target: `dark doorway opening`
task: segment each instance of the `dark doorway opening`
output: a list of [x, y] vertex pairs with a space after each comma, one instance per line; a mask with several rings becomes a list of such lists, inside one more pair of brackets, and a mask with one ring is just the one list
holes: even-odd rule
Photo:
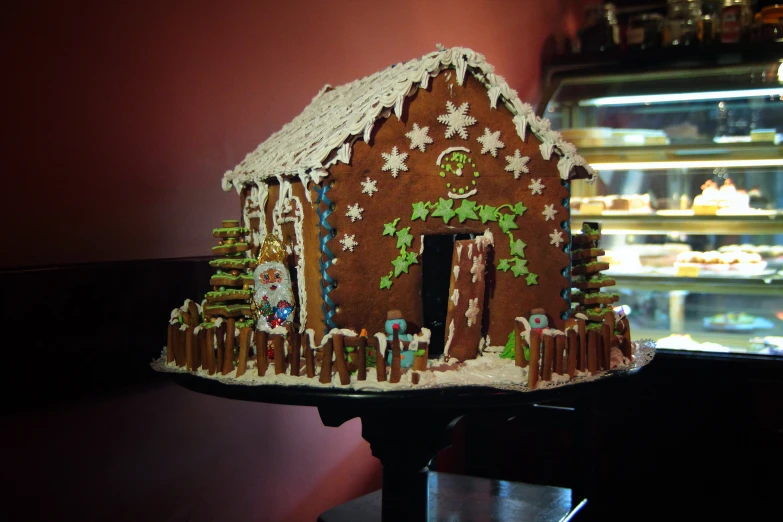
[[431, 330], [431, 338], [429, 348], [429, 358], [436, 358], [443, 354], [445, 343], [445, 334], [453, 254], [455, 241], [474, 238], [475, 234], [447, 234], [443, 235], [430, 235], [424, 236], [424, 248], [422, 258], [422, 289], [423, 311], [423, 326]]

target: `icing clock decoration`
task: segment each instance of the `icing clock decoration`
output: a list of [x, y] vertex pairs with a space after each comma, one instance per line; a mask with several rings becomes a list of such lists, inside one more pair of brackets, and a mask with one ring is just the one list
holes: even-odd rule
[[390, 154], [388, 153], [381, 153], [382, 156], [386, 161], [381, 170], [385, 172], [387, 171], [391, 171], [394, 178], [396, 178], [400, 171], [408, 171], [407, 165], [405, 165], [405, 161], [408, 157], [407, 153], [400, 154], [396, 146], [394, 146]]
[[497, 157], [497, 150], [506, 146], [500, 139], [500, 131], [491, 132], [489, 128], [485, 128], [484, 133], [481, 137], [477, 138], [477, 141], [482, 144], [481, 154], [490, 154], [494, 157]]
[[529, 169], [526, 165], [530, 159], [528, 156], [522, 157], [520, 151], [516, 149], [513, 156], [506, 156], [507, 165], [504, 170], [508, 172], [512, 172], [514, 175], [514, 179], [518, 179], [522, 173], [529, 173]]
[[550, 244], [554, 245], [559, 248], [561, 244], [565, 241], [564, 240], [562, 236], [562, 232], [556, 229], [552, 232], [554, 233], [549, 234], [550, 240], [551, 238]]
[[426, 126], [421, 129], [417, 123], [413, 123], [412, 130], [404, 135], [411, 140], [410, 149], [417, 149], [421, 152], [425, 152], [426, 145], [434, 142], [428, 134], [430, 128]]
[[358, 244], [355, 239], [355, 235], [344, 234], [344, 236], [339, 242], [341, 243], [343, 251], [349, 251], [353, 252], [355, 247], [359, 245]]
[[533, 179], [528, 187], [531, 191], [531, 195], [541, 195], [544, 188], [545, 188], [542, 183], [542, 179]]
[[348, 206], [348, 210], [345, 215], [350, 218], [352, 222], [362, 219], [362, 214], [364, 211], [364, 209], [360, 207], [358, 203]]
[[546, 216], [545, 217], [545, 221], [554, 220], [557, 213], [557, 210], [554, 209], [554, 204], [547, 204], [549, 205], [545, 205], [544, 211], [542, 211], [542, 215]]
[[[449, 181], [446, 185], [448, 189], [447, 196], [452, 199], [462, 199], [467, 198], [477, 193], [477, 183], [480, 173], [476, 170], [476, 166], [471, 157], [462, 151], [471, 152], [463, 147], [452, 147], [440, 153], [437, 163], [439, 170], [439, 174], [442, 178], [453, 179], [448, 177], [450, 173], [460, 179], [455, 182]], [[458, 188], [452, 185], [457, 183], [460, 184]]]
[[478, 121], [474, 117], [467, 115], [469, 108], [468, 102], [464, 102], [458, 109], [451, 101], [447, 101], [447, 114], [439, 115], [437, 121], [447, 126], [445, 133], [445, 138], [451, 138], [454, 134], [458, 134], [461, 138], [467, 140], [469, 136], [466, 128], [473, 125]]
[[362, 186], [362, 193], [372, 197], [375, 192], [378, 192], [377, 181], [367, 177], [366, 180], [361, 182]]

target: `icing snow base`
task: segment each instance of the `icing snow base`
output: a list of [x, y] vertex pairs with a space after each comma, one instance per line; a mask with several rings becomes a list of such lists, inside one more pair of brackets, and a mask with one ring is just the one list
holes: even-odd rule
[[[366, 381], [360, 381], [352, 373], [350, 385], [341, 385], [339, 375], [335, 372], [330, 383], [321, 383], [317, 372], [314, 378], [306, 378], [303, 367], [301, 376], [282, 374], [275, 375], [272, 364], [263, 377], [258, 376], [255, 360], [248, 361], [246, 373], [237, 378], [235, 369], [226, 375], [209, 375], [207, 370], [200, 369], [190, 372], [174, 363], [166, 363], [166, 348], [160, 358], [152, 362], [151, 367], [159, 372], [178, 373], [191, 373], [203, 378], [215, 380], [232, 385], [262, 386], [266, 385], [297, 386], [375, 391], [393, 391], [453, 387], [476, 386], [523, 392], [531, 391], [527, 385], [528, 369], [515, 366], [514, 359], [503, 359], [496, 353], [486, 351], [482, 357], [459, 364], [452, 370], [405, 371], [398, 384], [387, 381], [378, 382], [376, 368], [368, 368]], [[651, 339], [632, 343], [634, 350], [634, 362], [625, 361], [615, 369], [594, 374], [579, 371], [572, 379], [567, 375], [553, 374], [552, 381], [539, 381], [535, 389], [548, 389], [601, 379], [619, 371], [628, 371], [643, 367], [653, 359], [655, 352], [655, 344]], [[443, 360], [430, 360], [429, 367], [446, 364]], [[413, 373], [418, 373], [420, 380], [415, 386], [412, 382]]]

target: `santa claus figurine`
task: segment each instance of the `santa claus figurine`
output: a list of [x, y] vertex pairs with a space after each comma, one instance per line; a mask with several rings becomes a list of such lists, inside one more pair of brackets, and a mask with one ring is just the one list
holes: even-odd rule
[[284, 263], [286, 257], [286, 253], [281, 241], [272, 234], [268, 234], [265, 238], [259, 253], [258, 264], [254, 271], [254, 286], [253, 307], [256, 312], [256, 328], [266, 330], [275, 328], [293, 320], [294, 302], [290, 274]]

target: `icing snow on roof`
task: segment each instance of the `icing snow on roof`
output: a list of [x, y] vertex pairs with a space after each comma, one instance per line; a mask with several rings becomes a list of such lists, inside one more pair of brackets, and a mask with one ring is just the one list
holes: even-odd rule
[[559, 156], [558, 168], [563, 179], [571, 178], [574, 167], [584, 167], [592, 181], [595, 175], [584, 159], [576, 153], [576, 147], [563, 140], [559, 133], [550, 129], [549, 121], [536, 117], [531, 106], [522, 102], [501, 76], [494, 74], [492, 66], [485, 61], [484, 56], [470, 49], [456, 47], [437, 51], [407, 62], [394, 65], [369, 76], [335, 88], [328, 85], [321, 90], [303, 112], [248, 154], [238, 166], [223, 175], [223, 188], [229, 191], [233, 185], [239, 191], [243, 185], [273, 177], [298, 177], [306, 184], [311, 181], [318, 183], [327, 175], [327, 169], [337, 162], [349, 163], [353, 141], [357, 139], [369, 140], [374, 125], [379, 117], [389, 117], [392, 111], [399, 119], [405, 99], [415, 93], [418, 88], [427, 88], [431, 78], [447, 68], [455, 69], [458, 84], [462, 85], [468, 70], [486, 86], [491, 107], [496, 108], [499, 100], [513, 113], [518, 134], [524, 140], [527, 126], [541, 142], [540, 150], [544, 159], [549, 159], [553, 153]]

